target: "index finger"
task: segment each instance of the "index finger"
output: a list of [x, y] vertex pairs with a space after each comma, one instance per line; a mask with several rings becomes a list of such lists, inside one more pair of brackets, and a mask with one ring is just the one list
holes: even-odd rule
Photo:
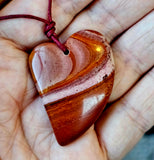
[[120, 34], [130, 27], [148, 13], [153, 9], [154, 5], [154, 1], [152, 0], [147, 0], [149, 1], [143, 0], [136, 0], [132, 1], [128, 0], [109, 0], [111, 1], [105, 0], [97, 0], [92, 3], [89, 7], [76, 17], [61, 36], [61, 39], [64, 41], [73, 33], [79, 30], [86, 29], [96, 30], [104, 35], [108, 40], [110, 42], [118, 35]]

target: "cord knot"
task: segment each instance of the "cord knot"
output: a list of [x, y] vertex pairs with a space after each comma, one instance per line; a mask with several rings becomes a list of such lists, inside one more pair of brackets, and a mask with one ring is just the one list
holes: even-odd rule
[[52, 21], [48, 24], [46, 24], [44, 32], [45, 32], [45, 35], [55, 43], [56, 43], [59, 48], [63, 51], [66, 56], [67, 54], [68, 56], [69, 52], [65, 45], [61, 43], [58, 39], [58, 37], [55, 32], [55, 24], [57, 24], [53, 21]]
[[45, 26], [45, 31], [44, 31], [47, 37], [51, 39], [52, 36], [54, 36], [55, 30], [55, 22], [53, 21], [51, 22]]

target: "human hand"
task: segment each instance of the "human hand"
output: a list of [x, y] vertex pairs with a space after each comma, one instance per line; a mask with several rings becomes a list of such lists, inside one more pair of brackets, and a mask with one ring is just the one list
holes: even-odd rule
[[[91, 2], [90, 0], [80, 0], [76, 1], [56, 0], [53, 5], [53, 13], [56, 23], [57, 33], [61, 33], [60, 38], [63, 42], [74, 32], [84, 29], [91, 29], [96, 30], [105, 35], [109, 42], [112, 42], [112, 46], [115, 62], [115, 81], [112, 94], [109, 101], [112, 102], [96, 123], [82, 136], [72, 143], [64, 147], [58, 145], [49, 122], [47, 115], [35, 88], [34, 84], [31, 78], [28, 67], [28, 51], [40, 43], [48, 40], [43, 33], [43, 24], [34, 20], [24, 19], [17, 19], [0, 22], [0, 94], [0, 158], [3, 160], [7, 159], [20, 160], [39, 159], [44, 160], [49, 159], [58, 160], [104, 160], [108, 158], [113, 160], [122, 158], [139, 140], [142, 136], [154, 123], [154, 107], [152, 107], [154, 101], [152, 97], [154, 93], [153, 78], [154, 80], [154, 71], [153, 67], [154, 57], [152, 54], [154, 49], [154, 34], [152, 28], [154, 28], [154, 12], [151, 11], [154, 6], [153, 0], [146, 1], [146, 0], [125, 1], [121, 0], [98, 0], [93, 2], [87, 9], [81, 10]], [[48, 3], [40, 0], [30, 1], [32, 0], [17, 0], [12, 2], [2, 10], [0, 11], [0, 15], [16, 14], [23, 13], [31, 14], [46, 18]], [[81, 12], [76, 18], [73, 17]]]

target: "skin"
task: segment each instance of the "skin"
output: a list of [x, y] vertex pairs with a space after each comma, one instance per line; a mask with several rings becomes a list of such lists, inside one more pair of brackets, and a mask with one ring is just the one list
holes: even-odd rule
[[[154, 125], [154, 97], [154, 87], [153, 83], [154, 77], [154, 71], [153, 67], [154, 57], [153, 55], [154, 51], [154, 11], [152, 11], [154, 4], [153, 0], [99, 0], [93, 2], [90, 0], [54, 0], [53, 5], [53, 17], [57, 24], [57, 31], [63, 43], [72, 33], [82, 29], [91, 29], [96, 30], [104, 34], [110, 43], [113, 50], [115, 62], [115, 80], [113, 89], [108, 108], [104, 111], [99, 119], [87, 132], [74, 142], [64, 147], [58, 146], [47, 116], [30, 75], [28, 65], [28, 51], [42, 42], [48, 41], [43, 32], [44, 25], [38, 21], [22, 19], [17, 19], [0, 22], [0, 102], [0, 159], [5, 160], [34, 160], [38, 159], [49, 160], [107, 160], [105, 159], [117, 160], [122, 159], [140, 139], [146, 131]], [[0, 11], [0, 15], [14, 14], [21, 13], [33, 14], [41, 17], [46, 18], [47, 8], [47, 3], [41, 0], [16, 0], [11, 2]], [[90, 4], [86, 9], [83, 8]]]

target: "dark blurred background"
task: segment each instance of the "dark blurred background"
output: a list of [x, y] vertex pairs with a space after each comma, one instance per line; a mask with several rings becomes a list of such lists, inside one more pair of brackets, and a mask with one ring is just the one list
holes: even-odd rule
[[0, 10], [9, 2], [12, 0], [0, 0]]
[[136, 146], [127, 154], [125, 158], [122, 159], [125, 160], [154, 160], [154, 125], [142, 138]]

